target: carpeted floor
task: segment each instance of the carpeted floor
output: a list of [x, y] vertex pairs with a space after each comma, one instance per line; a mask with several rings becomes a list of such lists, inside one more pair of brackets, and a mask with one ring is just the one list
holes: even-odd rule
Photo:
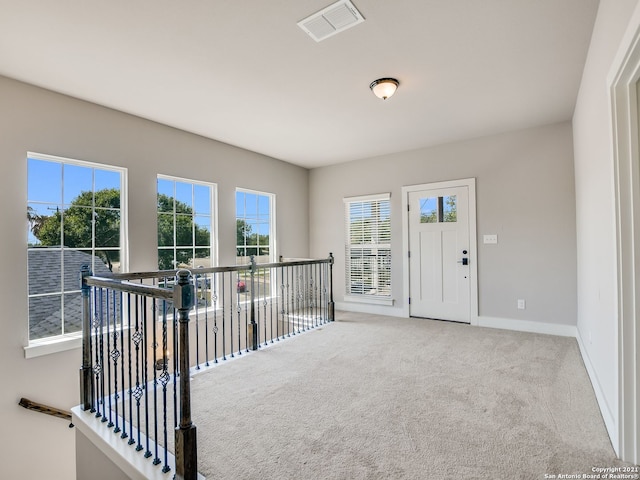
[[194, 376], [192, 380], [192, 411], [198, 434], [199, 470], [210, 479], [545, 479], [551, 475], [592, 473], [592, 467], [620, 466], [609, 441], [575, 339], [481, 328], [438, 321], [396, 318], [339, 312], [335, 322]]

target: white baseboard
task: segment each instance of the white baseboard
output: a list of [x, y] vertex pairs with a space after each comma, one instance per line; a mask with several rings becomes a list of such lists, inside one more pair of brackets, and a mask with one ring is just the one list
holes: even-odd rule
[[402, 317], [406, 318], [406, 316], [401, 308], [379, 305], [350, 302], [335, 302], [335, 309], [345, 311], [372, 314], [383, 315], [397, 317]]
[[616, 420], [607, 401], [599, 381], [579, 332], [577, 331], [576, 337], [581, 355], [596, 396], [597, 401], [608, 433], [615, 452], [618, 457], [620, 456], [619, 445], [619, 438]]
[[478, 318], [478, 326], [483, 327], [495, 328], [509, 330], [553, 335], [573, 337], [577, 337], [577, 328], [573, 325], [558, 324], [503, 318], [480, 316]]

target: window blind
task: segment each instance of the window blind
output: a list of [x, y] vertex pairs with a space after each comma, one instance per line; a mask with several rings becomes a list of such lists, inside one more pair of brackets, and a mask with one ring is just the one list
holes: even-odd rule
[[345, 198], [345, 224], [346, 240], [345, 244], [346, 274], [346, 295], [352, 295], [390, 298], [391, 294], [391, 243], [390, 220], [390, 193], [359, 197]]

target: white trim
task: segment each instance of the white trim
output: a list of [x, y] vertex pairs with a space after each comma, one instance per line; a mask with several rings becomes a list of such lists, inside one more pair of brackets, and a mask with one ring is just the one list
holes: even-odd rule
[[506, 318], [496, 317], [479, 316], [477, 326], [481, 327], [533, 333], [561, 336], [570, 337], [576, 337], [577, 333], [577, 329], [575, 325], [558, 324]]
[[607, 403], [605, 394], [596, 374], [595, 369], [592, 364], [579, 332], [576, 332], [576, 338], [581, 355], [588, 375], [594, 390], [596, 397], [606, 428], [615, 450], [617, 451], [616, 439], [618, 438], [618, 432], [616, 423], [609, 404]]
[[403, 309], [403, 316], [410, 317], [410, 307], [408, 300], [410, 292], [409, 259], [408, 255], [409, 249], [409, 223], [408, 208], [409, 202], [408, 197], [410, 192], [467, 186], [469, 209], [468, 213], [469, 225], [469, 243], [470, 287], [470, 324], [478, 326], [478, 272], [477, 268], [478, 262], [477, 235], [476, 210], [476, 178], [471, 178], [408, 186], [402, 186], [403, 209], [402, 218], [403, 278], [403, 292], [406, 296]]
[[392, 306], [394, 303], [394, 299], [389, 297], [385, 297], [372, 295], [345, 295], [344, 298], [345, 303], [360, 303], [376, 305], [381, 305]]
[[[640, 367], [637, 362], [640, 351], [640, 329], [637, 325], [637, 320], [640, 316], [640, 266], [636, 260], [640, 257], [640, 219], [640, 186], [638, 125], [639, 121], [637, 85], [640, 77], [640, 4], [634, 11], [607, 78], [612, 119], [612, 147], [615, 201], [616, 237], [616, 290], [617, 294], [616, 313], [617, 321], [616, 330], [617, 340], [616, 349], [617, 411], [617, 429], [614, 421], [608, 429], [615, 449], [622, 460], [634, 463], [640, 463]], [[606, 411], [606, 402], [599, 400], [601, 411]]]
[[370, 303], [342, 302], [335, 302], [335, 307], [336, 311], [354, 312], [395, 317], [404, 318], [405, 316], [401, 309], [383, 305], [374, 305]]
[[68, 336], [50, 337], [41, 341], [36, 340], [32, 340], [29, 345], [24, 347], [25, 358], [28, 359], [51, 354], [81, 348], [82, 344], [82, 337], [80, 333], [78, 336]]
[[[162, 465], [153, 465], [152, 458], [146, 458], [124, 439], [120, 438], [107, 424], [88, 412], [83, 411], [79, 405], [71, 409], [73, 425], [83, 434], [109, 459], [124, 473], [133, 480], [144, 480], [151, 479], [166, 480], [175, 474], [175, 457], [168, 451], [168, 463], [171, 469], [168, 473], [162, 473]], [[150, 450], [155, 450], [155, 442], [149, 438]], [[128, 432], [130, 427], [128, 422], [123, 422], [123, 428]], [[198, 474], [198, 480], [205, 480], [204, 476]], [[137, 429], [133, 428], [133, 434], [137, 435]], [[141, 437], [147, 438], [141, 433]]]
[[391, 194], [387, 192], [387, 193], [374, 194], [361, 196], [347, 197], [343, 197], [343, 203], [363, 202], [379, 200], [390, 200]]

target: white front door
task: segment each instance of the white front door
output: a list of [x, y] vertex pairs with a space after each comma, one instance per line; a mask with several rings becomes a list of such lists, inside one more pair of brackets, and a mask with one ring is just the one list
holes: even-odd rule
[[408, 192], [409, 212], [409, 228], [410, 316], [456, 321], [470, 323], [470, 270], [469, 263], [475, 259], [470, 259], [469, 210], [469, 190], [467, 186], [448, 187]]

